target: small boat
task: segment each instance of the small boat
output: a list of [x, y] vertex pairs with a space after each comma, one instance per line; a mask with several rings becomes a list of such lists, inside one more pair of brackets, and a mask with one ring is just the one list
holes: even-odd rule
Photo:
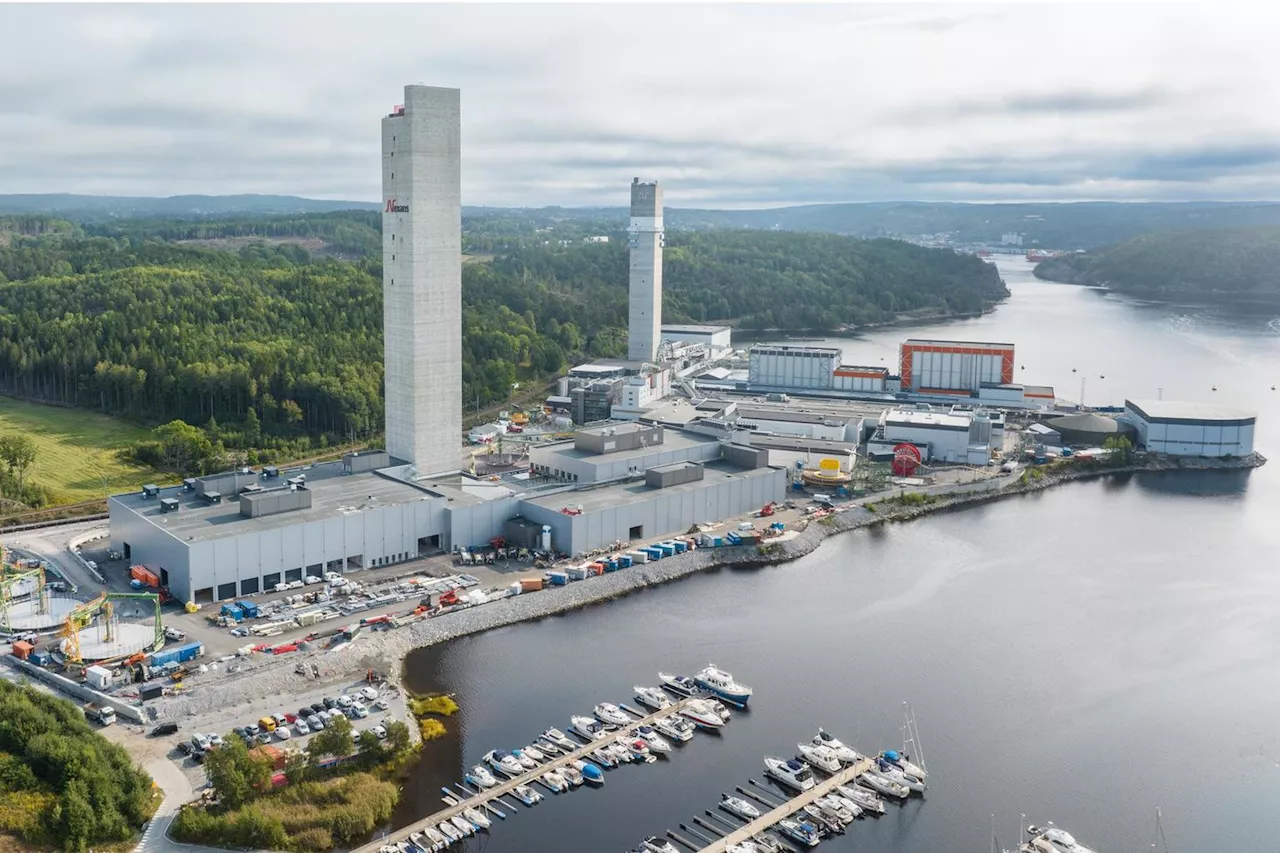
[[713, 698], [707, 698], [702, 701], [718, 713], [723, 722], [729, 722], [731, 715], [729, 708], [724, 703], [717, 699]]
[[511, 754], [519, 763], [524, 770], [530, 770], [535, 769], [539, 763], [519, 749], [513, 749]]
[[751, 697], [753, 692], [751, 688], [734, 680], [731, 674], [711, 664], [693, 677], [696, 684], [720, 697], [740, 706], [745, 706]]
[[719, 804], [720, 808], [744, 820], [749, 821], [755, 820], [761, 816], [760, 810], [744, 799], [726, 794], [722, 794], [722, 799]]
[[595, 786], [599, 786], [604, 784], [604, 776], [600, 768], [589, 762], [578, 760], [574, 760], [573, 765], [581, 774], [586, 783]]
[[573, 764], [567, 764], [558, 768], [556, 772], [563, 777], [570, 787], [577, 787], [583, 784], [584, 779], [579, 769]]
[[795, 759], [787, 760], [771, 757], [764, 757], [765, 774], [787, 787], [799, 792], [807, 791], [813, 788], [815, 783], [811, 770], [804, 762]]
[[648, 853], [680, 853], [670, 842], [664, 841], [655, 836], [649, 836], [642, 844], [640, 849]]
[[540, 763], [548, 759], [550, 755], [549, 751], [545, 753], [536, 746], [530, 745], [518, 750], [513, 750], [517, 755], [522, 754], [527, 756], [537, 763]]
[[543, 740], [547, 741], [567, 752], [572, 751], [578, 746], [562, 732], [556, 728], [552, 727], [543, 732], [541, 736]]
[[597, 705], [593, 710], [595, 717], [602, 722], [608, 724], [616, 726], [625, 726], [632, 722], [632, 718], [628, 715], [618, 706], [612, 703], [605, 702]]
[[854, 819], [861, 817], [864, 813], [863, 809], [853, 801], [839, 794], [833, 792], [827, 795], [837, 802], [851, 814]]
[[441, 850], [450, 843], [448, 839], [436, 829], [431, 826], [424, 827], [423, 834], [432, 846], [428, 849], [437, 850]]
[[448, 844], [463, 839], [463, 834], [449, 821], [444, 821], [437, 825], [437, 830], [447, 838]]
[[729, 845], [726, 849], [726, 853], [760, 853], [760, 849], [753, 841], [746, 841], [737, 844]]
[[905, 753], [901, 753], [895, 750], [884, 750], [878, 758], [895, 766], [905, 774], [919, 779], [927, 782], [927, 775], [923, 768], [909, 759]]
[[491, 820], [482, 810], [472, 807], [464, 810], [463, 815], [466, 819], [478, 827], [483, 829], [491, 826]]
[[809, 822], [832, 834], [842, 834], [844, 830], [844, 825], [841, 820], [820, 807], [815, 803], [809, 803], [802, 807], [801, 813], [797, 813], [796, 817], [802, 817]]
[[802, 743], [798, 743], [798, 757], [811, 765], [831, 774], [838, 773], [841, 768], [841, 762], [833, 750], [825, 746]]
[[804, 847], [816, 847], [820, 840], [818, 830], [810, 824], [788, 819], [784, 819], [777, 824], [778, 829], [787, 837]]
[[906, 773], [895, 765], [883, 759], [878, 759], [871, 772], [896, 782], [915, 792], [923, 792], [926, 786], [924, 780]]
[[642, 761], [649, 758], [651, 754], [649, 747], [644, 739], [637, 737], [623, 739], [618, 739], [617, 743], [627, 749], [628, 749], [634, 760]]
[[566, 752], [559, 745], [542, 737], [537, 741], [536, 748], [544, 757], [553, 756], [557, 756]]
[[609, 730], [600, 722], [592, 718], [574, 715], [571, 719], [570, 731], [589, 741], [604, 739], [609, 736]]
[[455, 815], [451, 820], [454, 826], [465, 836], [473, 835], [476, 831], [476, 827], [460, 815]]
[[591, 755], [592, 759], [604, 767], [612, 769], [617, 766], [618, 762], [612, 750], [606, 746], [602, 746], [592, 751]]
[[663, 688], [684, 697], [696, 696], [702, 692], [695, 681], [690, 677], [682, 675], [672, 675], [660, 672], [658, 676]]
[[857, 786], [839, 785], [835, 790], [848, 800], [859, 806], [863, 811], [883, 814], [885, 810], [883, 800], [873, 791]]
[[464, 780], [476, 787], [485, 788], [495, 787], [498, 784], [496, 779], [490, 771], [482, 765], [478, 764], [470, 769], [470, 771], [464, 776]]
[[409, 841], [414, 848], [425, 851], [433, 851], [437, 849], [435, 843], [427, 839], [422, 831], [418, 831], [410, 834]]
[[752, 841], [754, 842], [762, 853], [788, 853], [789, 849], [777, 835], [771, 832], [767, 832], [760, 835], [753, 837]]
[[660, 688], [641, 686], [634, 687], [636, 701], [641, 705], [655, 711], [659, 711], [669, 707], [673, 704], [669, 696]]
[[847, 764], [853, 764], [863, 758], [858, 752], [824, 730], [820, 727], [812, 742], [816, 746], [824, 746], [832, 750], [841, 762]]
[[688, 721], [678, 716], [659, 717], [653, 721], [653, 727], [663, 735], [675, 741], [686, 742], [692, 739], [695, 727]]
[[681, 708], [679, 713], [699, 727], [708, 730], [717, 730], [724, 725], [724, 721], [716, 709], [701, 700], [695, 699], [690, 701]]
[[910, 795], [910, 790], [904, 785], [892, 780], [873, 773], [864, 773], [858, 777], [858, 781], [884, 796], [890, 796], [901, 799], [905, 798]]
[[495, 770], [513, 778], [520, 775], [524, 772], [524, 768], [516, 757], [507, 752], [500, 750], [492, 750], [484, 756], [484, 760]]
[[1032, 837], [1018, 849], [1031, 853], [1096, 853], [1091, 849], [1081, 844], [1068, 832], [1049, 823], [1046, 827], [1028, 826], [1027, 831]]
[[626, 742], [621, 740], [616, 740], [610, 744], [606, 744], [605, 748], [609, 748], [619, 764], [628, 763], [636, 759]]
[[518, 785], [513, 790], [514, 796], [526, 805], [531, 806], [542, 800], [542, 795], [528, 785]]
[[829, 794], [815, 799], [814, 803], [826, 812], [833, 815], [846, 824], [851, 823], [857, 817], [861, 810], [849, 804], [842, 798], [835, 795]]
[[642, 738], [652, 752], [667, 753], [672, 749], [671, 744], [661, 737], [653, 727], [647, 725], [643, 725], [635, 729], [630, 733], [632, 737]]
[[555, 793], [561, 793], [569, 788], [567, 781], [557, 772], [553, 770], [545, 773], [540, 777], [540, 781]]

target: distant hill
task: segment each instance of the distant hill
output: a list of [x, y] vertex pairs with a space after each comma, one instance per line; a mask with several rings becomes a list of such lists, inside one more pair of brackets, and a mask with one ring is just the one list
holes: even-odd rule
[[1280, 303], [1280, 227], [1241, 228], [1177, 231], [1148, 234], [1087, 253], [1067, 255], [1037, 264], [1034, 275], [1045, 280], [1104, 287], [1115, 291], [1155, 299], [1245, 299]]
[[355, 209], [377, 210], [377, 202], [309, 199], [294, 196], [249, 194], [220, 196], [190, 195], [163, 198], [61, 194], [0, 194], [0, 213], [55, 213], [74, 220], [109, 218], [194, 218], [235, 214], [281, 214], [319, 212]]

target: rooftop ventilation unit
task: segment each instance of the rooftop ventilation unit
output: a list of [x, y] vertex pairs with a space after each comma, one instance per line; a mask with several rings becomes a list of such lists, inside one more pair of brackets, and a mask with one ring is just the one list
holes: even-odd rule
[[164, 498], [160, 500], [160, 510], [165, 513], [178, 511], [180, 505], [178, 500], [174, 498]]
[[159, 487], [154, 484], [146, 484], [142, 486], [142, 498], [149, 498], [156, 497], [159, 492]]
[[183, 488], [184, 492], [191, 492], [196, 490], [196, 482], [195, 478], [183, 478]]

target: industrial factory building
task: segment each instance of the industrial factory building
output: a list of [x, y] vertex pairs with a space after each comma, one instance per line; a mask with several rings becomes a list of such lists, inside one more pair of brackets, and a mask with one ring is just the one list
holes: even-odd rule
[[896, 384], [885, 367], [861, 367], [841, 364], [842, 352], [837, 348], [758, 344], [749, 349], [748, 379], [750, 386], [758, 388], [776, 388], [790, 391], [883, 393], [896, 390]]
[[878, 429], [868, 443], [868, 455], [874, 459], [892, 458], [895, 446], [906, 443], [916, 447], [925, 461], [986, 466], [992, 459], [992, 452], [1002, 448], [1004, 436], [1004, 417], [999, 412], [977, 411], [959, 405], [945, 411], [923, 405], [917, 408], [898, 408], [886, 410], [881, 416]]
[[[1133, 440], [1135, 429], [1130, 423], [1116, 418], [1090, 413], [1081, 413], [1049, 419], [1044, 425], [1054, 434], [1061, 445], [1076, 447], [1100, 447], [1109, 438], [1128, 437]], [[1046, 436], [1046, 440], [1052, 437]]]
[[732, 350], [732, 330], [729, 326], [668, 324], [661, 327], [661, 339], [675, 343], [698, 344], [704, 345], [713, 359], [722, 358]]
[[910, 339], [901, 344], [899, 370], [902, 389], [918, 393], [978, 394], [984, 384], [1002, 385], [1014, 383], [1014, 344], [988, 343], [941, 340]]
[[1252, 453], [1256, 414], [1245, 410], [1207, 404], [1156, 400], [1125, 400], [1124, 417], [1136, 430], [1139, 444], [1150, 452], [1177, 455], [1208, 457], [1240, 457]]

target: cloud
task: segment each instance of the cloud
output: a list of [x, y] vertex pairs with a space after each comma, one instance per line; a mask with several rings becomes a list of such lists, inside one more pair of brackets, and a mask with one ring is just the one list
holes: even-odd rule
[[475, 205], [620, 204], [632, 175], [660, 178], [673, 205], [702, 206], [897, 199], [1280, 198], [1280, 114], [1264, 107], [1280, 100], [1280, 77], [1271, 70], [1269, 38], [1280, 18], [1271, 8], [1202, 10], [1173, 6], [650, 5], [161, 5], [72, 7], [56, 5], [0, 6], [0, 191], [155, 195], [252, 192], [373, 200], [379, 196], [379, 120], [412, 81], [463, 89], [464, 201]]

